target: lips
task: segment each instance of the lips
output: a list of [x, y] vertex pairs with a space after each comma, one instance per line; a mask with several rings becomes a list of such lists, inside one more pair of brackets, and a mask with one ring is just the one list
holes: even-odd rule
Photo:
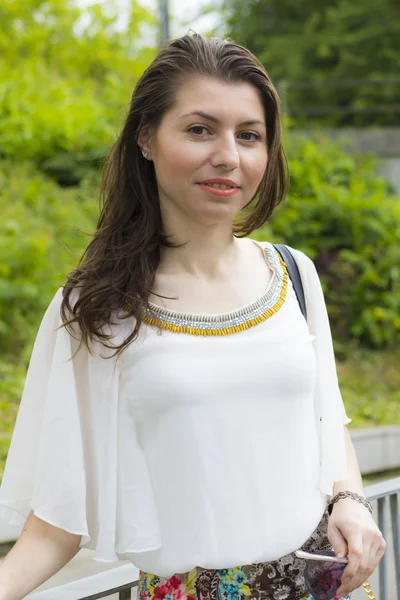
[[205, 192], [214, 196], [222, 197], [227, 198], [237, 193], [240, 188], [235, 182], [231, 180], [221, 179], [212, 179], [198, 184], [201, 188]]
[[201, 182], [200, 181], [200, 185], [205, 185], [213, 187], [216, 189], [233, 189], [241, 187], [235, 182], [234, 181], [220, 178], [213, 178], [215, 179], [211, 179]]

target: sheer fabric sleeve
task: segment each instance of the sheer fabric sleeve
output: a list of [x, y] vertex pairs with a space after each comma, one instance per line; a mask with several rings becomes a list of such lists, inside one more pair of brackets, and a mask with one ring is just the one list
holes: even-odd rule
[[290, 248], [298, 265], [304, 289], [308, 315], [308, 322], [310, 333], [315, 336], [313, 342], [317, 364], [317, 378], [315, 392], [315, 408], [316, 424], [320, 439], [320, 455], [321, 465], [319, 486], [322, 492], [331, 495], [334, 482], [345, 480], [347, 476], [346, 456], [344, 432], [344, 428], [351, 420], [347, 416], [338, 381], [330, 324], [321, 283], [313, 261], [301, 251]]
[[11, 525], [23, 525], [31, 509], [43, 520], [64, 530], [81, 536], [80, 546], [95, 550], [94, 559], [108, 561], [127, 559], [126, 554], [160, 547], [160, 537], [156, 510], [145, 459], [138, 441], [134, 422], [130, 416], [126, 402], [119, 394], [119, 367], [116, 358], [105, 358], [112, 351], [93, 343], [92, 355], [83, 344], [76, 357], [70, 360], [80, 344], [64, 327], [57, 329], [61, 323], [60, 308], [62, 293], [61, 287], [50, 304], [42, 320], [34, 345], [0, 490], [0, 520]]

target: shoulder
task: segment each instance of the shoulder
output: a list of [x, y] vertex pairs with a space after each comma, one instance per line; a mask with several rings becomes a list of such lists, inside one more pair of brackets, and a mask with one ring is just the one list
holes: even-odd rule
[[45, 324], [56, 323], [60, 320], [60, 313], [61, 305], [63, 298], [63, 288], [61, 287], [56, 290], [53, 296], [50, 300], [44, 313], [42, 320], [42, 324], [45, 323]]
[[[285, 244], [287, 248], [293, 256], [297, 264], [301, 269], [313, 272], [316, 271], [314, 263], [308, 255], [302, 251]], [[272, 251], [273, 247], [273, 243], [265, 240], [258, 242], [264, 247], [269, 247]]]
[[314, 263], [310, 257], [307, 254], [300, 250], [287, 245], [287, 247], [292, 254], [296, 261], [298, 265], [302, 266], [306, 269], [308, 270], [315, 271], [315, 267]]
[[[79, 290], [75, 289], [71, 289], [66, 302], [63, 301], [67, 290], [62, 286], [55, 291], [53, 296], [50, 300], [44, 313], [42, 320], [42, 325], [54, 328], [56, 328], [72, 318], [72, 310], [79, 297]], [[71, 329], [75, 327], [72, 325]]]
[[294, 258], [298, 266], [302, 280], [309, 289], [309, 293], [315, 297], [316, 294], [321, 296], [322, 288], [321, 281], [315, 265], [312, 259], [304, 252], [294, 248], [287, 246]]
[[[67, 288], [61, 285], [55, 292], [48, 305], [47, 311], [54, 312], [58, 311], [59, 312], [64, 299], [67, 293]], [[73, 308], [77, 301], [79, 297], [79, 291], [77, 288], [73, 288], [68, 295], [68, 303], [71, 308]]]

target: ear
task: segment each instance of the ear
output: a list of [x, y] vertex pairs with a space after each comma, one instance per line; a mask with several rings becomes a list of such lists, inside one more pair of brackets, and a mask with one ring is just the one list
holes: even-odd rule
[[141, 127], [139, 134], [137, 138], [137, 142], [141, 152], [145, 152], [147, 155], [146, 159], [151, 160], [151, 132], [150, 127]]

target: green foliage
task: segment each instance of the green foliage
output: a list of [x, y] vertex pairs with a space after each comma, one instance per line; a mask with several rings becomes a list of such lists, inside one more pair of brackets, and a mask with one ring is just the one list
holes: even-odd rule
[[66, 186], [77, 183], [84, 174], [82, 166], [102, 158], [115, 137], [127, 107], [127, 103], [136, 81], [155, 54], [155, 47], [143, 45], [143, 32], [151, 39], [155, 22], [154, 15], [134, 1], [123, 32], [117, 29], [118, 14], [110, 12], [112, 4], [100, 6], [96, 4], [84, 10], [75, 6], [68, 0], [30, 0], [22, 3], [17, 0], [8, 0], [0, 6], [0, 157], [12, 160], [31, 160]]
[[319, 137], [316, 142], [305, 138], [293, 139], [289, 145], [289, 163], [291, 175], [291, 192], [283, 206], [278, 207], [269, 223], [255, 234], [260, 239], [269, 237], [305, 251], [314, 261], [323, 283], [337, 351], [344, 354], [347, 350], [349, 340], [357, 340], [363, 347], [378, 348], [399, 344], [400, 335], [400, 199], [391, 195], [388, 183], [377, 175], [375, 159], [347, 153], [342, 145]]
[[400, 371], [398, 367], [400, 359], [400, 349], [377, 351], [366, 350], [353, 343], [348, 358], [344, 361], [337, 364], [339, 382], [347, 413], [352, 420], [350, 427], [372, 427], [382, 425], [400, 425]]
[[[221, 0], [227, 34], [237, 42], [244, 45], [257, 54], [270, 73], [274, 81], [284, 80], [288, 82], [322, 83], [316, 87], [289, 87], [286, 99], [290, 114], [323, 108], [328, 111], [327, 116], [315, 115], [313, 119], [327, 125], [398, 125], [400, 94], [398, 67], [400, 59], [400, 3], [396, 0], [364, 0], [360, 3], [349, 0], [258, 0]], [[364, 81], [382, 79], [398, 80], [371, 86]], [[385, 104], [389, 109], [384, 112], [365, 112], [367, 108], [378, 109]], [[298, 124], [306, 124], [310, 116], [298, 117]], [[342, 111], [333, 115], [332, 108]]]
[[[127, 11], [124, 31], [116, 27], [119, 15], [111, 10], [112, 3], [81, 8], [67, 0], [30, 0], [22, 3], [15, 0], [7, 0], [0, 5], [0, 160], [0, 206], [2, 214], [0, 225], [0, 343], [2, 353], [12, 357], [27, 356], [38, 321], [56, 288], [65, 280], [66, 272], [74, 267], [88, 242], [81, 230], [92, 233], [97, 219], [97, 190], [95, 185], [89, 185], [115, 137], [117, 128], [136, 80], [155, 54], [154, 46], [143, 44], [143, 32], [151, 39], [155, 20], [152, 14], [135, 1]], [[65, 187], [81, 183], [80, 188], [62, 189], [43, 174], [48, 174]]]
[[0, 265], [0, 345], [3, 354], [17, 357], [29, 345], [40, 318], [57, 288], [64, 282], [66, 273], [75, 266], [90, 238], [84, 232], [93, 233], [98, 214], [95, 189], [84, 180], [80, 188], [61, 189], [55, 183], [38, 172], [32, 165], [3, 162], [0, 166], [0, 208], [2, 216], [0, 223], [0, 254], [2, 258]]
[[26, 365], [16, 365], [9, 361], [4, 361], [0, 359], [0, 409], [1, 419], [0, 442], [0, 480], [1, 482], [5, 463], [17, 415], [26, 372]]

